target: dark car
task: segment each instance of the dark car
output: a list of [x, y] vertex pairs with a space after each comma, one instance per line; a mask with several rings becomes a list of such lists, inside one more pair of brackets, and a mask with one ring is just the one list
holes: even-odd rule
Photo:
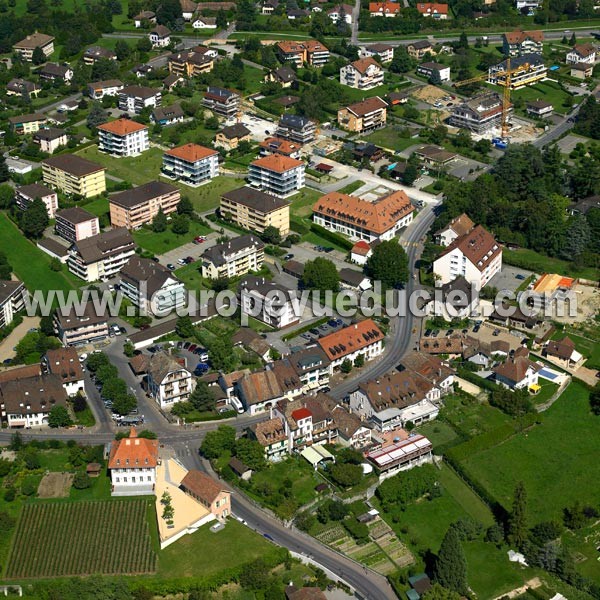
[[337, 326], [337, 320], [333, 319], [332, 319], [327, 322], [327, 323], [329, 326], [333, 328]]
[[454, 333], [454, 329], [451, 329], [447, 330], [447, 336], [449, 336]]
[[176, 266], [173, 264], [169, 263], [168, 265], [167, 263], [167, 268], [172, 271], [176, 269]]
[[432, 336], [434, 337], [438, 337], [436, 336], [441, 332], [437, 329], [436, 329], [432, 332]]
[[183, 346], [183, 348], [187, 350], [188, 349], [190, 348], [191, 344], [191, 342], [185, 342]]
[[331, 391], [331, 388], [328, 386], [322, 387], [320, 391], [324, 393], [327, 393]]
[[477, 333], [480, 329], [480, 325], [475, 325], [473, 329], [473, 333]]
[[290, 259], [294, 258], [294, 254], [290, 253], [289, 253], [284, 256], [284, 260], [292, 260]]
[[314, 328], [312, 329], [310, 329], [310, 333], [312, 333], [314, 335], [319, 335], [320, 333], [318, 329]]
[[188, 350], [193, 353], [197, 348], [197, 345], [195, 344], [193, 344], [189, 346]]
[[525, 276], [521, 274], [516, 274], [515, 277], [516, 279], [523, 280], [525, 279]]
[[431, 329], [427, 329], [425, 332], [424, 337], [430, 337], [432, 332], [432, 330]]
[[121, 326], [120, 325], [119, 329], [122, 334], [126, 334], [127, 332], [125, 327]]
[[274, 540], [272, 536], [266, 533], [264, 533], [263, 536], [267, 539], [273, 542]]

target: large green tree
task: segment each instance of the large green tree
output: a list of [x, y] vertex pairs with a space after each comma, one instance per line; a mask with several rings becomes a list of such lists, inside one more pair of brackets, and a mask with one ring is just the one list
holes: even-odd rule
[[154, 217], [151, 224], [152, 230], [156, 233], [160, 233], [166, 231], [167, 227], [167, 218], [165, 214], [161, 207]]
[[508, 522], [507, 539], [509, 543], [518, 549], [522, 548], [528, 537], [527, 518], [527, 496], [524, 484], [521, 480], [515, 488], [512, 509]]
[[60, 405], [56, 405], [50, 410], [48, 418], [48, 424], [51, 428], [66, 427], [72, 424], [72, 420], [66, 407]]
[[365, 273], [375, 281], [380, 281], [383, 289], [396, 288], [400, 286], [408, 280], [408, 258], [405, 251], [396, 239], [381, 242], [373, 251], [373, 254], [369, 257], [365, 266]]
[[459, 537], [458, 533], [455, 528], [451, 526], [442, 541], [439, 552], [436, 558], [434, 568], [434, 580], [443, 587], [454, 592], [464, 595], [468, 592], [467, 573], [467, 565], [464, 553]]
[[301, 279], [302, 285], [305, 289], [311, 289], [325, 291], [330, 290], [335, 292], [339, 290], [339, 274], [335, 265], [331, 260], [322, 257], [318, 257], [311, 261], [305, 263], [304, 271]]
[[49, 219], [47, 209], [42, 199], [36, 198], [27, 208], [22, 215], [20, 225], [23, 232], [27, 237], [36, 239], [41, 237], [49, 223]]
[[209, 411], [215, 409], [215, 395], [206, 382], [202, 381], [198, 381], [189, 398], [189, 402], [199, 411]]

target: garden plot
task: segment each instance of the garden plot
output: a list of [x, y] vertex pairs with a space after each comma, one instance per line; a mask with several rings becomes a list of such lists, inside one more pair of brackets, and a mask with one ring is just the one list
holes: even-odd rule
[[39, 498], [59, 498], [68, 497], [74, 475], [73, 473], [50, 472], [45, 475], [40, 482], [37, 493], [38, 493]]

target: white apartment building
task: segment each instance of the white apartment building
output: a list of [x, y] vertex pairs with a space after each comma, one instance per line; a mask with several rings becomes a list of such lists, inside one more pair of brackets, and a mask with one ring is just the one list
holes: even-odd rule
[[109, 80], [94, 82], [88, 84], [87, 92], [90, 97], [95, 100], [100, 100], [106, 96], [118, 96], [119, 92], [123, 89], [124, 85], [121, 81], [116, 79], [114, 80]]
[[98, 125], [99, 142], [98, 146], [100, 151], [106, 152], [112, 155], [121, 157], [136, 156], [149, 149], [148, 126], [124, 118]]
[[277, 154], [272, 154], [258, 159], [252, 162], [249, 167], [248, 179], [251, 185], [259, 188], [268, 193], [271, 193], [281, 197], [285, 197], [294, 194], [304, 186], [305, 180], [305, 164], [300, 160]]
[[248, 276], [240, 284], [241, 313], [251, 316], [276, 329], [280, 329], [299, 322], [301, 316], [296, 314], [294, 308], [295, 292], [275, 283], [260, 277]]
[[149, 362], [147, 374], [147, 385], [149, 393], [153, 396], [155, 400], [161, 409], [170, 409], [175, 403], [188, 400], [191, 393], [195, 386], [195, 382], [190, 372], [168, 355], [163, 352], [158, 352], [153, 354]]
[[22, 210], [26, 210], [33, 201], [37, 198], [41, 199], [45, 205], [50, 219], [54, 219], [58, 206], [58, 198], [57, 193], [48, 187], [37, 183], [26, 185], [16, 188], [15, 193], [15, 201], [18, 207]]
[[0, 328], [6, 327], [13, 321], [15, 314], [25, 309], [25, 298], [28, 294], [27, 290], [22, 282], [18, 280], [0, 280]]
[[145, 108], [155, 108], [161, 106], [161, 91], [155, 88], [151, 88], [143, 86], [132, 85], [132, 86], [123, 87], [119, 92], [118, 108], [129, 113], [138, 114]]
[[384, 80], [384, 72], [381, 66], [371, 57], [365, 57], [344, 66], [340, 70], [340, 83], [353, 88], [363, 90], [368, 90], [383, 84]]
[[378, 57], [380, 62], [384, 63], [389, 62], [393, 60], [394, 47], [390, 45], [382, 43], [378, 43], [367, 46], [364, 46], [361, 50], [361, 57]]
[[202, 276], [210, 279], [229, 278], [247, 274], [252, 271], [257, 271], [261, 268], [264, 258], [264, 245], [262, 241], [253, 235], [243, 235], [207, 249], [201, 256], [202, 260]]
[[163, 157], [162, 174], [172, 179], [177, 180], [186, 185], [195, 187], [209, 181], [213, 178], [219, 175], [219, 153], [215, 150], [197, 144], [189, 143], [169, 150], [164, 153]]

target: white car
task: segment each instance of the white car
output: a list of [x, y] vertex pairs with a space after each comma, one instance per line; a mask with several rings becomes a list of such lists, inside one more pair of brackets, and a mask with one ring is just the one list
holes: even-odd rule
[[113, 292], [115, 291], [115, 288], [113, 284], [109, 284], [108, 287], [108, 291], [112, 293]]
[[84, 353], [79, 356], [79, 360], [80, 362], [84, 362], [87, 358], [88, 357], [87, 353]]

